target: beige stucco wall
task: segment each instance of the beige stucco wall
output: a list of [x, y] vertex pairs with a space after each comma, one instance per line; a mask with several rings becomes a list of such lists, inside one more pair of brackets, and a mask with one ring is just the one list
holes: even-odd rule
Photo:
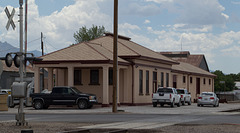
[[[153, 84], [153, 72], [157, 72], [157, 83], [160, 87], [161, 79], [161, 72], [165, 73], [164, 74], [164, 87], [166, 87], [166, 73], [169, 73], [169, 85], [171, 85], [171, 65], [169, 65], [157, 63], [146, 61], [139, 60], [135, 60], [136, 65], [134, 67], [134, 103], [139, 104], [146, 103], [150, 103], [152, 102]], [[143, 70], [143, 94], [139, 94], [139, 70]], [[149, 72], [149, 94], [146, 94], [146, 73], [147, 69]], [[143, 64], [145, 65], [142, 65]]]
[[[164, 87], [168, 87], [166, 84], [166, 73], [169, 73], [169, 87], [173, 86], [173, 75], [177, 75], [177, 88], [187, 88], [192, 95], [192, 100], [197, 98], [196, 91], [196, 78], [200, 78], [200, 93], [204, 91], [214, 91], [214, 82], [213, 78], [201, 76], [182, 74], [184, 73], [177, 73], [171, 72], [171, 65], [159, 63], [143, 60], [132, 60], [136, 65], [122, 66], [119, 65], [119, 89], [118, 93], [119, 97], [119, 103], [126, 104], [130, 104], [134, 101], [134, 104], [140, 104], [151, 103], [153, 90], [153, 72], [157, 72], [157, 83], [160, 87], [161, 81], [161, 72], [165, 73], [164, 74]], [[69, 73], [68, 75], [69, 69], [68, 71], [69, 66], [76, 68], [80, 68], [82, 71], [82, 85], [73, 85], [81, 91], [85, 93], [89, 93], [96, 94], [99, 103], [103, 103], [103, 67], [109, 68], [113, 66], [110, 64], [84, 64], [68, 63], [70, 64], [64, 63], [66, 64], [52, 64], [40, 65], [36, 67], [54, 68], [54, 74], [56, 75], [55, 80], [56, 86], [67, 86], [69, 82], [68, 79]], [[99, 85], [89, 85], [90, 81], [90, 69], [99, 69]], [[139, 94], [139, 70], [143, 70], [143, 94]], [[112, 103], [113, 85], [109, 85], [108, 98], [109, 103]], [[146, 73], [147, 69], [149, 72], [149, 94], [146, 93]], [[183, 76], [186, 76], [186, 81], [187, 82], [183, 83]], [[203, 84], [203, 78], [207, 79], [206, 80], [206, 84]], [[194, 78], [190, 84], [190, 77]], [[211, 83], [209, 86], [209, 79], [211, 79]], [[132, 80], [134, 76], [134, 82]], [[131, 70], [134, 69], [134, 72]]]
[[[197, 98], [198, 96], [198, 94], [196, 94], [197, 78], [200, 78], [200, 93], [205, 91], [210, 92], [214, 91], [214, 79], [210, 77], [204, 76], [190, 75], [178, 73], [172, 73], [171, 79], [172, 77], [173, 79], [173, 75], [177, 75], [177, 88], [184, 88], [188, 89], [191, 94], [192, 98], [192, 100]], [[184, 84], [183, 81], [183, 76], [187, 77], [186, 78], [186, 82]], [[190, 77], [192, 77], [192, 83], [190, 83]], [[204, 85], [203, 81], [205, 77], [205, 83]], [[211, 81], [210, 85], [209, 83], [209, 78]]]

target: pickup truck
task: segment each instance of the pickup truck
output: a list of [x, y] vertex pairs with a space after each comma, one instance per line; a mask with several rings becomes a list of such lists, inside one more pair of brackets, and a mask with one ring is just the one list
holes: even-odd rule
[[46, 109], [51, 105], [78, 105], [78, 108], [81, 109], [91, 108], [93, 105], [93, 104], [97, 103], [97, 100], [96, 95], [91, 94], [87, 94], [80, 92], [77, 88], [73, 87], [64, 86], [60, 87], [55, 87], [53, 88], [51, 93], [35, 93], [30, 95], [30, 96], [32, 99], [32, 106], [36, 109]]
[[181, 101], [181, 99], [177, 92], [175, 88], [163, 87], [165, 88], [162, 87], [158, 88], [158, 89], [156, 93], [153, 93], [152, 97], [152, 101], [153, 107], [156, 107], [158, 103], [159, 104], [160, 104], [162, 108], [165, 105], [163, 104], [167, 104], [171, 106], [172, 107], [174, 107], [175, 103], [178, 107], [180, 107]]
[[188, 89], [177, 89], [178, 94], [181, 96], [181, 101], [182, 105], [185, 105], [185, 103], [188, 103], [188, 105], [191, 105], [191, 94], [186, 90]]

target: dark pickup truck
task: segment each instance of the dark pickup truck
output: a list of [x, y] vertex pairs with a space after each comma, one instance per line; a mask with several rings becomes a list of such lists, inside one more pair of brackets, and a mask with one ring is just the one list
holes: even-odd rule
[[35, 93], [30, 95], [30, 96], [32, 99], [32, 106], [36, 109], [46, 109], [51, 105], [78, 105], [78, 108], [81, 109], [91, 108], [93, 105], [93, 104], [97, 103], [97, 100], [96, 95], [91, 94], [87, 94], [80, 92], [77, 88], [73, 87], [70, 87], [64, 86], [62, 87], [55, 87], [53, 88], [51, 93]]

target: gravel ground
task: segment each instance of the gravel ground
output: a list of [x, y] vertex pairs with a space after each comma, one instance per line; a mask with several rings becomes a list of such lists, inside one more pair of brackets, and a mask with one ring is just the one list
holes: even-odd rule
[[[91, 125], [91, 123], [68, 123], [50, 122], [52, 123], [44, 122], [45, 123], [37, 122], [32, 122], [27, 126], [15, 126], [15, 122], [3, 122], [5, 123], [0, 123], [0, 133], [21, 133], [21, 130], [30, 129], [34, 131], [34, 133], [57, 133], [67, 131], [73, 131], [80, 130], [79, 127], [89, 125]], [[165, 133], [239, 133], [240, 129], [240, 125], [202, 125], [180, 124], [182, 125], [177, 125], [162, 127], [157, 129], [145, 130], [130, 130], [127, 132], [132, 133], [160, 133], [158, 132]], [[106, 132], [106, 130], [98, 130], [94, 129], [96, 130], [91, 130], [90, 133], [93, 133]]]

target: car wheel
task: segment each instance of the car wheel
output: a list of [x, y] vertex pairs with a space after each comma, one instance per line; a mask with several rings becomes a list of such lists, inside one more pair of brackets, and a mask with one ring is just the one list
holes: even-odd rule
[[197, 104], [198, 107], [200, 107], [200, 104]]
[[165, 104], [160, 104], [161, 107], [165, 106], [163, 105]]
[[43, 102], [41, 100], [37, 100], [35, 101], [34, 102], [34, 108], [38, 110], [43, 108]]
[[157, 107], [157, 102], [153, 102], [153, 107]]
[[86, 100], [80, 100], [78, 103], [78, 108], [81, 109], [86, 109], [88, 107], [87, 102]]
[[191, 105], [191, 98], [190, 101], [189, 100], [188, 105]]

